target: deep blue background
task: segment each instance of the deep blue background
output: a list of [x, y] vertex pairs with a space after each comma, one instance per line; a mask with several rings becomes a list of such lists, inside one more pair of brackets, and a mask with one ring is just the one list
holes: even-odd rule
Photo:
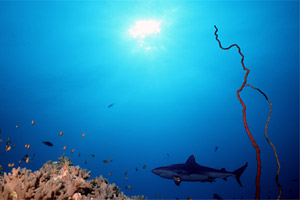
[[[0, 125], [2, 141], [0, 145], [0, 162], [6, 172], [10, 170], [6, 164], [19, 161], [26, 153], [35, 156], [30, 164], [20, 165], [36, 171], [48, 160], [56, 160], [64, 152], [73, 159], [74, 164], [92, 170], [92, 177], [102, 175], [118, 185], [126, 195], [144, 195], [154, 199], [156, 194], [164, 198], [211, 198], [215, 192], [224, 198], [255, 198], [256, 157], [255, 151], [245, 131], [242, 116], [242, 107], [235, 94], [243, 82], [245, 73], [240, 63], [241, 58], [236, 49], [225, 51], [220, 49], [214, 35], [214, 24], [219, 28], [219, 37], [224, 47], [237, 42], [245, 56], [245, 65], [251, 70], [247, 82], [265, 92], [274, 105], [268, 131], [269, 137], [277, 149], [281, 166], [279, 181], [283, 188], [284, 198], [299, 198], [299, 5], [298, 1], [133, 1], [78, 1], [52, 2], [28, 1], [0, 2]], [[248, 87], [240, 93], [247, 107], [247, 119], [250, 130], [261, 150], [262, 169], [261, 182], [261, 198], [276, 198], [278, 194], [275, 178], [277, 167], [273, 152], [264, 135], [264, 127], [269, 113], [269, 104], [260, 93]], [[242, 189], [232, 177], [227, 182], [221, 179], [213, 183], [183, 182], [179, 188], [171, 180], [163, 179], [151, 173], [151, 169], [164, 165], [183, 162], [193, 153], [198, 164], [219, 169], [224, 167], [230, 172], [249, 162], [248, 166], [241, 178], [243, 185]], [[127, 30], [137, 21], [143, 19], [154, 19], [162, 21], [160, 34], [145, 40], [151, 51], [139, 46], [138, 40], [131, 37]], [[5, 152], [7, 137], [16, 145], [15, 149]], [[40, 140], [47, 140], [54, 143], [54, 147], [45, 146]], [[105, 164], [101, 160], [112, 158], [113, 163]], [[127, 169], [129, 181], [125, 182], [124, 173]], [[132, 186], [133, 190], [124, 190], [127, 184]], [[25, 143], [31, 145], [30, 151], [24, 148]], [[116, 103], [112, 108], [106, 108], [110, 103]], [[60, 130], [64, 133], [62, 137], [58, 136]], [[35, 125], [31, 126], [31, 120], [35, 120]], [[95, 153], [94, 159], [88, 156]], [[67, 150], [61, 150], [66, 144]], [[71, 155], [72, 147], [76, 151]], [[215, 145], [220, 148], [215, 152]], [[81, 133], [87, 134], [83, 139]], [[145, 163], [147, 168], [141, 169]]]

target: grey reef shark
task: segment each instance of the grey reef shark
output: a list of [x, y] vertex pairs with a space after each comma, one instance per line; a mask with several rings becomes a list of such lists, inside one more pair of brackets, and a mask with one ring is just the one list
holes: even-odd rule
[[200, 165], [195, 162], [195, 158], [192, 154], [185, 163], [175, 164], [159, 167], [152, 170], [152, 174], [153, 173], [163, 178], [169, 179], [173, 179], [176, 185], [179, 186], [182, 181], [191, 181], [210, 182], [214, 182], [216, 178], [221, 178], [227, 181], [227, 177], [233, 177], [236, 179], [240, 186], [242, 186], [242, 184], [240, 180], [240, 177], [246, 168], [248, 164], [247, 162], [245, 165], [238, 169], [232, 172], [227, 171], [223, 168], [219, 170], [203, 166]]

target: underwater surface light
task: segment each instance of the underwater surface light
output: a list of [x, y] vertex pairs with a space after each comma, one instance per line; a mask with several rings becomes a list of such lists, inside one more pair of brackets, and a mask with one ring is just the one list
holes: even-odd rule
[[144, 38], [148, 35], [155, 35], [159, 33], [160, 33], [160, 22], [155, 20], [151, 20], [151, 19], [149, 20], [140, 20], [136, 21], [134, 26], [131, 28], [129, 30], [130, 35], [134, 38], [140, 37], [138, 38]]

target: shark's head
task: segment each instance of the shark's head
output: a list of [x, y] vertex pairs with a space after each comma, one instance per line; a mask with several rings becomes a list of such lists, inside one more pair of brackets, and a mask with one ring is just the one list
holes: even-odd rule
[[173, 179], [175, 173], [176, 173], [173, 169], [168, 166], [162, 166], [164, 167], [159, 167], [152, 170], [152, 174], [153, 173], [161, 177], [169, 179]]

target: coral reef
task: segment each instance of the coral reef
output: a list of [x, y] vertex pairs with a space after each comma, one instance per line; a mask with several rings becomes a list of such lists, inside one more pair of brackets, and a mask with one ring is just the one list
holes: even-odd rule
[[144, 196], [140, 196], [128, 198], [115, 184], [109, 184], [107, 180], [101, 176], [91, 180], [87, 180], [90, 176], [90, 172], [87, 172], [78, 166], [73, 167], [72, 161], [68, 158], [63, 156], [60, 157], [58, 162], [47, 161], [39, 171], [32, 172], [24, 168], [13, 168], [10, 174], [4, 173], [4, 176], [0, 176], [0, 199], [7, 199], [11, 200], [22, 199], [67, 199], [71, 200], [100, 199], [118, 199], [122, 200], [137, 199], [144, 199]]

